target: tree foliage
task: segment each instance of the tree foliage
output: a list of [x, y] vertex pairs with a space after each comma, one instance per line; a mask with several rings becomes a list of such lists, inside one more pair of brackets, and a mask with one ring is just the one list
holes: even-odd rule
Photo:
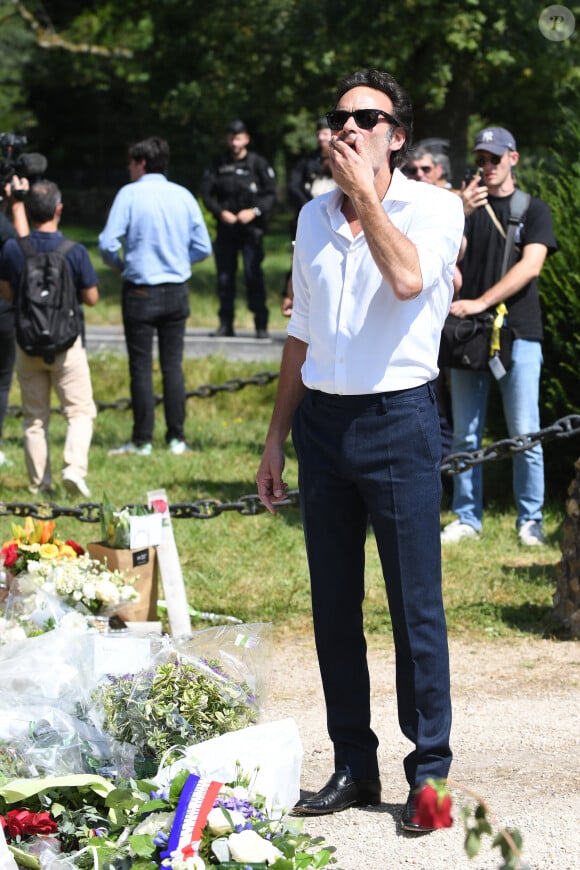
[[[450, 137], [457, 170], [465, 163], [471, 123], [503, 123], [531, 148], [540, 148], [551, 140], [550, 128], [560, 120], [561, 102], [574, 95], [580, 74], [575, 36], [561, 43], [544, 39], [538, 27], [539, 4], [528, 0], [502, 7], [491, 0], [369, 0], [363, 5], [347, 0], [189, 0], [129, 0], [121, 5], [105, 0], [71, 4], [65, 0], [27, 0], [25, 4], [0, 0], [0, 9], [11, 11], [10, 29], [38, 42], [30, 58], [24, 52], [15, 67], [16, 78], [22, 77], [27, 109], [37, 117], [37, 140], [58, 160], [103, 170], [118, 162], [129, 139], [156, 131], [168, 136], [176, 157], [194, 180], [221, 141], [225, 120], [242, 116], [253, 130], [256, 146], [271, 158], [303, 149], [312, 134], [312, 119], [331, 106], [336, 79], [356, 69], [373, 66], [389, 69], [410, 91], [415, 107], [417, 136], [437, 135]], [[39, 31], [18, 11], [25, 8], [39, 24]]]

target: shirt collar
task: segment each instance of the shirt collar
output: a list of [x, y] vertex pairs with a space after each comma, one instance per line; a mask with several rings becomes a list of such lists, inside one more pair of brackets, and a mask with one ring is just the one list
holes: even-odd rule
[[[408, 185], [415, 185], [420, 182], [408, 179], [398, 168], [395, 168], [392, 175], [391, 181], [383, 202], [396, 201], [400, 201], [409, 202], [413, 199], [412, 195], [413, 189]], [[330, 194], [327, 204], [329, 212], [341, 209], [344, 194], [340, 188], [338, 188]]]

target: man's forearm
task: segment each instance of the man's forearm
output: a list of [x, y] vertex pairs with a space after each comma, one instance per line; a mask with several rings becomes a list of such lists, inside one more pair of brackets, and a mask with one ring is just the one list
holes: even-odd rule
[[305, 343], [289, 335], [284, 346], [276, 399], [271, 421], [266, 440], [266, 444], [283, 445], [290, 431], [294, 413], [303, 398], [305, 390], [301, 374], [301, 369], [305, 359], [307, 348]]

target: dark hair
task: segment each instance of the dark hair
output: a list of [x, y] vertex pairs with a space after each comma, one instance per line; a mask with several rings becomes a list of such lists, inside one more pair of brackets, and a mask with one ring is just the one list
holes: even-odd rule
[[357, 71], [339, 81], [336, 96], [336, 103], [347, 92], [357, 87], [368, 87], [381, 91], [387, 95], [391, 101], [393, 108], [393, 116], [397, 118], [406, 135], [405, 141], [400, 150], [391, 152], [390, 157], [390, 166], [391, 170], [404, 164], [412, 142], [413, 122], [413, 111], [411, 102], [406, 92], [390, 74], [373, 69]]
[[159, 173], [166, 174], [169, 165], [170, 151], [168, 143], [165, 140], [158, 137], [151, 137], [140, 142], [131, 145], [129, 149], [129, 158], [139, 162], [145, 159], [145, 173]]
[[54, 182], [46, 180], [40, 180], [32, 184], [28, 193], [25, 199], [26, 212], [31, 223], [42, 224], [52, 220], [58, 205], [61, 203], [61, 192]]

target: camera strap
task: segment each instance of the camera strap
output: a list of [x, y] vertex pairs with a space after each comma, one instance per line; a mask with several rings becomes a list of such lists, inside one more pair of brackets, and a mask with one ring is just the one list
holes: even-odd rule
[[518, 226], [527, 211], [531, 199], [530, 195], [520, 189], [516, 189], [512, 195], [510, 203], [510, 211], [507, 235], [490, 204], [486, 202], [485, 209], [501, 236], [505, 239], [506, 243], [505, 245], [500, 278], [508, 271], [513, 251], [515, 248], [515, 237]]

